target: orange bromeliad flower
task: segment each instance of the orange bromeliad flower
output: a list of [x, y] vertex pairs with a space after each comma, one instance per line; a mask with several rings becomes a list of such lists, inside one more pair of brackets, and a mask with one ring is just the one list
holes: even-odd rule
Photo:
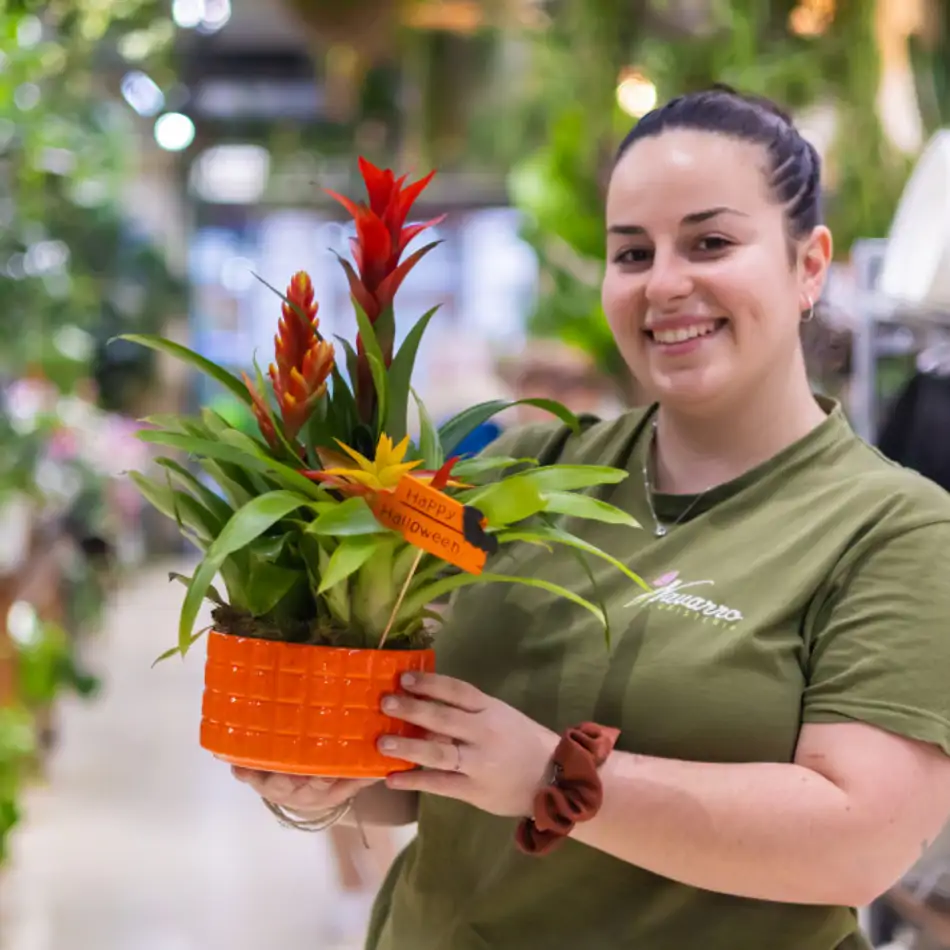
[[[275, 340], [275, 363], [270, 364], [269, 373], [281, 413], [284, 434], [289, 439], [294, 439], [309, 419], [317, 403], [327, 391], [327, 381], [334, 368], [334, 347], [321, 338], [319, 332], [318, 305], [314, 299], [314, 289], [309, 275], [302, 271], [294, 275], [288, 287]], [[253, 410], [263, 434], [273, 448], [278, 442], [264, 396], [252, 384], [245, 373], [244, 379], [253, 400]]]

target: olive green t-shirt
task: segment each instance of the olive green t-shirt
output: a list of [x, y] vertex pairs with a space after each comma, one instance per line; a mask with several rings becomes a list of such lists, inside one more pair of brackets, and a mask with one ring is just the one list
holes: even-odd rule
[[[950, 494], [888, 460], [854, 436], [839, 406], [822, 399], [829, 416], [818, 428], [771, 460], [698, 499], [658, 495], [654, 502], [661, 520], [682, 522], [657, 538], [642, 475], [653, 410], [639, 410], [568, 437], [559, 425], [535, 427], [501, 437], [491, 453], [624, 467], [631, 476], [597, 495], [633, 514], [643, 529], [572, 522], [570, 528], [617, 557], [653, 585], [648, 596], [608, 564], [590, 562], [613, 625], [612, 650], [590, 613], [544, 592], [515, 586], [473, 587], [458, 597], [437, 645], [439, 672], [469, 681], [556, 731], [586, 719], [621, 728], [618, 749], [660, 757], [724, 763], [792, 762], [801, 723], [864, 722], [950, 750]], [[671, 881], [570, 839], [547, 857], [525, 857], [514, 846], [515, 821], [495, 817], [453, 800], [422, 796], [417, 838], [398, 859], [376, 904], [369, 950], [857, 950], [866, 946], [852, 908], [775, 903], [719, 894]], [[589, 596], [591, 580], [572, 555], [521, 544], [497, 554], [492, 571], [543, 577]]]

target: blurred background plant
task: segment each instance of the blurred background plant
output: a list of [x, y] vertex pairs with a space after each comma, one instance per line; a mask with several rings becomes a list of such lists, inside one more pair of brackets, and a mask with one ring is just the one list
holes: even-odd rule
[[133, 378], [145, 383], [149, 366], [145, 362], [120, 374], [103, 357], [106, 338], [127, 329], [158, 329], [168, 314], [182, 309], [184, 286], [169, 270], [162, 255], [138, 234], [121, 209], [122, 189], [130, 171], [132, 141], [128, 114], [109, 92], [101, 67], [111, 48], [130, 48], [160, 76], [170, 74], [172, 24], [158, 0], [123, 0], [56, 3], [10, 0], [0, 12], [0, 263], [0, 302], [5, 342], [0, 359], [0, 379], [27, 366], [53, 380], [63, 392], [95, 372], [101, 376], [105, 400], [120, 409], [128, 400], [127, 383]]

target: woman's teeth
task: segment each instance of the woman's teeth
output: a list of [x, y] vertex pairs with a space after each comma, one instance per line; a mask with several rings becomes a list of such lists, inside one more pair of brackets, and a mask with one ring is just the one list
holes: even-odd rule
[[716, 330], [717, 325], [714, 320], [685, 327], [666, 329], [655, 329], [650, 331], [653, 338], [657, 343], [668, 344], [680, 343], [694, 338], [710, 334]]

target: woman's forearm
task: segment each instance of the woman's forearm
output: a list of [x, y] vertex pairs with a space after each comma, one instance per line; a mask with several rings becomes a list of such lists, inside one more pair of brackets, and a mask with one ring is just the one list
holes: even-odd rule
[[363, 825], [386, 827], [404, 826], [416, 822], [418, 814], [418, 793], [394, 790], [387, 787], [384, 782], [380, 782], [358, 793], [354, 800], [354, 806], [344, 821], [351, 825]]
[[605, 796], [601, 811], [592, 821], [578, 825], [572, 837], [620, 859], [663, 876], [707, 890], [754, 898], [794, 903], [860, 905], [871, 899], [876, 883], [873, 868], [882, 862], [874, 834], [844, 791], [819, 773], [798, 765], [761, 763], [715, 764], [676, 761], [615, 752], [602, 769]]

